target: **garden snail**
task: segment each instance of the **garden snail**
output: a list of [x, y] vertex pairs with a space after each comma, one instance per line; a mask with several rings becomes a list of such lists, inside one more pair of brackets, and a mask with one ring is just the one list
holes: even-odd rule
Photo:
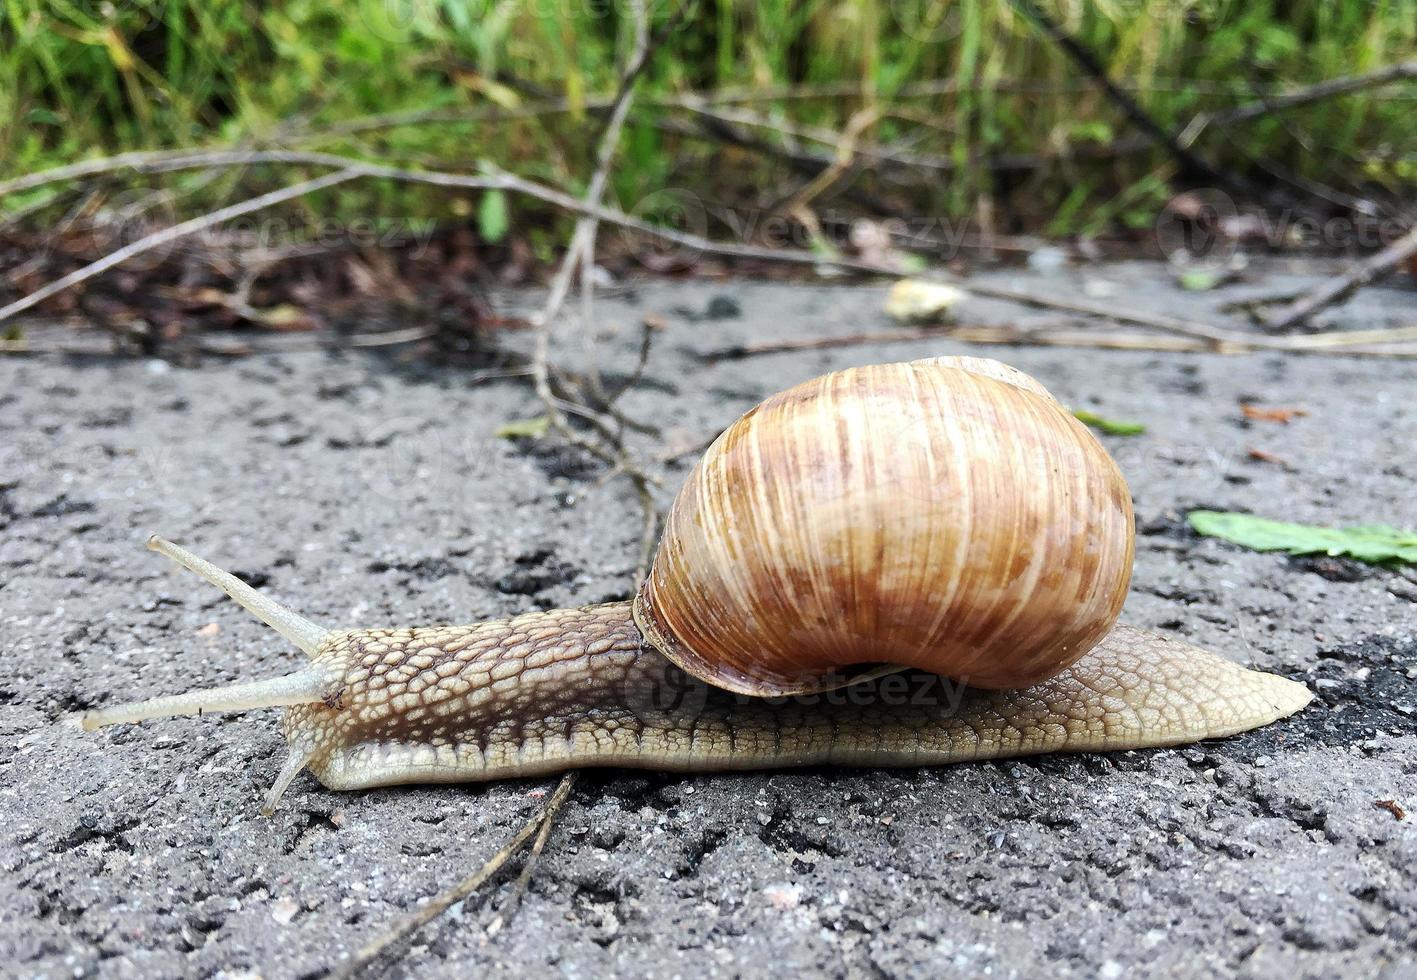
[[1055, 751], [1093, 751], [1169, 745], [1236, 733], [1286, 717], [1311, 700], [1302, 684], [1239, 667], [1195, 647], [1116, 623], [1131, 575], [1134, 530], [1129, 492], [1114, 462], [1092, 435], [1031, 377], [992, 360], [945, 357], [835, 372], [778, 393], [736, 421], [707, 450], [673, 504], [651, 572], [634, 601], [535, 613], [470, 626], [341, 630], [320, 627], [180, 547], [154, 537], [148, 545], [218, 586], [306, 653], [312, 662], [286, 676], [97, 710], [82, 716], [84, 729], [173, 715], [289, 705], [281, 726], [291, 752], [265, 803], [267, 813], [306, 766], [330, 789], [529, 776], [588, 765], [702, 771], [808, 765], [916, 766]]

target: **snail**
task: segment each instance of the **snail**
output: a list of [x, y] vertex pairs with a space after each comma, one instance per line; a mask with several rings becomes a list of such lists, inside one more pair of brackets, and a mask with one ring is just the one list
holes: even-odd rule
[[651, 570], [633, 600], [535, 613], [465, 626], [345, 630], [320, 627], [187, 550], [155, 536], [148, 545], [222, 589], [309, 656], [310, 663], [288, 675], [90, 711], [80, 719], [85, 729], [175, 715], [287, 706], [281, 727], [290, 753], [262, 808], [269, 815], [294, 778], [307, 767], [331, 790], [533, 776], [589, 765], [706, 771], [815, 765], [920, 766], [1048, 752], [1116, 750], [1171, 745], [1238, 733], [1290, 715], [1311, 700], [1303, 684], [1240, 667], [1204, 649], [1117, 623], [1132, 571], [1134, 527], [1130, 493], [1116, 464], [1089, 431], [1033, 378], [991, 359], [943, 357], [836, 371], [769, 397], [726, 429], [700, 459], [671, 507]]

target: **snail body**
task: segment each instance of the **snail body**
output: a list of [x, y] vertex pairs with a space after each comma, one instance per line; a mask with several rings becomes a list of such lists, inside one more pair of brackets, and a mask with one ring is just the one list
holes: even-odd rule
[[651, 573], [633, 601], [542, 612], [467, 626], [333, 631], [310, 622], [186, 550], [155, 537], [148, 545], [217, 585], [308, 654], [311, 662], [290, 675], [89, 712], [85, 729], [170, 715], [285, 705], [282, 727], [291, 753], [266, 802], [267, 813], [305, 767], [331, 789], [528, 776], [588, 765], [704, 771], [811, 765], [917, 766], [1046, 752], [1143, 748], [1230, 735], [1289, 715], [1311, 699], [1303, 685], [1238, 666], [1188, 644], [1116, 623], [1131, 572], [1133, 524], [1126, 484], [1103, 448], [1034, 380], [993, 360], [938, 358], [834, 373], [774, 396], [736, 422], [709, 448], [674, 503]]

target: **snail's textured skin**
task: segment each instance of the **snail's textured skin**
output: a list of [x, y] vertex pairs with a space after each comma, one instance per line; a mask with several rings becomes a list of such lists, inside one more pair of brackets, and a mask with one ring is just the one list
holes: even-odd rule
[[282, 730], [322, 783], [337, 790], [402, 783], [471, 781], [540, 774], [586, 765], [705, 771], [813, 765], [914, 766], [1050, 752], [1128, 749], [1174, 744], [1233, 734], [1294, 713], [1311, 699], [1303, 685], [1240, 667], [1188, 644], [1119, 625], [1092, 651], [1061, 674], [1025, 690], [973, 690], [934, 675], [907, 671], [820, 695], [765, 700], [725, 692], [692, 680], [642, 641], [627, 602], [541, 613], [473, 626], [332, 633], [315, 659], [331, 676], [325, 700], [288, 709]]

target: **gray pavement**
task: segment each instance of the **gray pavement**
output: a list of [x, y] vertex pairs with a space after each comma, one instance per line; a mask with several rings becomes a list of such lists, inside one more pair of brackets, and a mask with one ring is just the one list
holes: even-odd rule
[[[1149, 425], [1142, 437], [1104, 437], [1131, 482], [1141, 533], [1127, 618], [1310, 684], [1319, 700], [1296, 719], [1246, 736], [1174, 750], [1033, 759], [909, 771], [818, 771], [698, 777], [607, 771], [584, 776], [555, 831], [519, 917], [489, 940], [490, 904], [474, 900], [422, 933], [394, 975], [735, 976], [1192, 977], [1417, 977], [1417, 815], [1400, 822], [1378, 800], [1417, 810], [1417, 583], [1388, 569], [1253, 553], [1187, 531], [1187, 508], [1241, 509], [1295, 521], [1417, 525], [1417, 361], [969, 347], [942, 341], [853, 347], [703, 365], [693, 354], [753, 339], [885, 329], [881, 286], [656, 282], [599, 302], [599, 356], [612, 377], [632, 368], [640, 317], [656, 312], [669, 324], [626, 408], [665, 430], [633, 444], [645, 456], [703, 438], [775, 390], [833, 368], [940, 353], [985, 352], [1032, 373], [1068, 404]], [[627, 596], [638, 531], [626, 486], [564, 448], [494, 438], [498, 425], [539, 412], [521, 381], [469, 382], [469, 372], [384, 352], [262, 355], [187, 369], [142, 360], [37, 358], [0, 360], [0, 965], [0, 972], [31, 976], [315, 976], [485, 858], [533, 809], [548, 780], [336, 794], [301, 776], [272, 820], [256, 810], [284, 755], [274, 711], [173, 720], [85, 735], [58, 722], [83, 707], [286, 671], [300, 655], [209, 587], [142, 548], [159, 531], [242, 574], [322, 624], [376, 626], [468, 621]], [[1126, 264], [1044, 274], [995, 271], [989, 279], [1062, 295], [1108, 292], [1117, 304], [1197, 316], [1241, 295], [1295, 288], [1326, 266], [1272, 265], [1254, 283], [1197, 295], [1176, 289], [1158, 266]], [[1414, 289], [1396, 281], [1367, 291], [1326, 321], [1379, 327], [1413, 322]], [[972, 300], [964, 312], [974, 322], [1041, 323], [1052, 315]], [[1243, 420], [1240, 400], [1307, 409], [1288, 425]], [[736, 299], [741, 317], [702, 318], [713, 298]], [[693, 458], [660, 468], [672, 493]], [[1250, 459], [1257, 448], [1289, 465]], [[531, 308], [534, 295], [499, 300]]]

